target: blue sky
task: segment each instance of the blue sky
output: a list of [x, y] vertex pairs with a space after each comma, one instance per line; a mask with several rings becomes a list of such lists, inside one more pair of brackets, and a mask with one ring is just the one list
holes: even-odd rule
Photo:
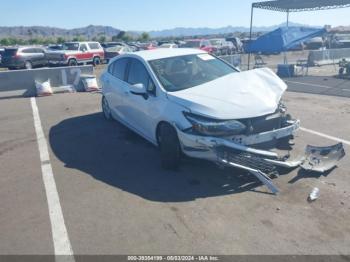
[[[66, 28], [84, 27], [90, 24], [97, 25], [108, 25], [125, 30], [141, 30], [145, 31], [167, 29], [177, 27], [210, 27], [215, 28], [229, 25], [238, 26], [249, 26], [250, 20], [250, 6], [253, 1], [247, 0], [133, 0], [52, 0], [48, 1], [38, 0], [1, 0], [0, 26], [28, 26], [33, 25], [52, 26]], [[313, 12], [291, 13], [290, 21], [306, 24], [322, 26], [326, 24], [337, 25], [350, 25], [349, 15], [350, 8]], [[285, 21], [285, 15], [281, 13], [261, 10], [256, 10], [254, 25], [263, 26], [278, 24]]]

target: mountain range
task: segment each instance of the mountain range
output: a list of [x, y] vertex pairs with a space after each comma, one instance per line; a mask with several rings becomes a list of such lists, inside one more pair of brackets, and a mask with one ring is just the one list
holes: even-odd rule
[[[118, 35], [121, 30], [110, 26], [100, 26], [90, 25], [86, 27], [73, 29], [65, 29], [53, 27], [39, 26], [24, 26], [4, 27], [0, 27], [0, 38], [13, 37], [27, 39], [34, 37], [40, 37], [44, 38], [55, 37], [73, 38], [74, 37], [81, 36], [90, 39], [94, 37], [105, 36], [108, 38]], [[181, 27], [170, 29], [148, 32], [152, 38], [175, 37], [184, 37], [206, 35], [211, 35], [228, 34], [238, 32], [244, 33], [245, 32], [249, 32], [249, 28], [245, 27], [225, 26], [227, 27], [215, 28], [202, 27], [202, 28]], [[270, 31], [282, 26], [286, 26], [284, 22], [283, 24], [264, 27], [253, 27], [253, 31], [258, 32], [263, 32]], [[133, 31], [127, 33], [134, 35], [141, 34], [141, 31]], [[290, 23], [291, 26], [306, 26], [296, 23]]]
[[96, 37], [103, 35], [107, 37], [111, 37], [117, 35], [121, 30], [114, 28], [110, 26], [100, 26], [90, 25], [82, 28], [70, 29], [65, 29], [53, 27], [39, 26], [24, 26], [4, 27], [0, 27], [0, 38], [10, 37], [14, 37], [26, 39], [33, 37], [41, 37], [45, 38], [52, 37], [59, 37], [70, 38], [80, 36], [90, 39]]

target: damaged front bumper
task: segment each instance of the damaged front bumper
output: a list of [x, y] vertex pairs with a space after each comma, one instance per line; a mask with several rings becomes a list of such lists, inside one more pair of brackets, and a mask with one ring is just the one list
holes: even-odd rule
[[254, 145], [276, 140], [293, 135], [299, 128], [300, 124], [299, 120], [289, 120], [287, 126], [279, 129], [252, 135], [242, 135], [226, 138], [203, 136], [196, 135], [181, 130], [175, 125], [183, 152], [189, 157], [200, 158], [215, 162], [221, 165], [233, 167], [245, 170], [254, 175], [274, 193], [278, 192], [277, 187], [272, 183], [271, 178], [278, 175], [276, 166], [287, 168], [295, 168], [300, 166], [305, 170], [311, 170], [317, 172], [325, 172], [335, 167], [337, 162], [346, 155], [342, 144], [326, 147], [321, 147], [307, 146], [305, 155], [295, 159], [290, 159], [290, 155], [279, 156], [276, 152], [254, 148]]

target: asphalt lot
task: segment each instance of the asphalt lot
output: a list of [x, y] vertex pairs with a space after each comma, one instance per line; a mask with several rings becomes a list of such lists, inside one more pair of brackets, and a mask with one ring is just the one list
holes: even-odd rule
[[316, 94], [332, 96], [346, 97], [350, 97], [350, 81], [347, 79], [342, 79], [333, 77], [315, 76], [307, 76], [303, 77], [289, 78], [284, 79], [289, 86], [289, 91]]
[[[252, 176], [235, 169], [220, 170], [213, 164], [197, 160], [185, 159], [180, 170], [176, 172], [162, 171], [157, 149], [118, 123], [105, 121], [100, 111], [100, 94], [74, 93], [36, 99], [42, 126], [47, 142], [51, 165], [66, 229], [74, 254], [217, 254], [285, 254], [350, 255], [350, 163], [349, 156], [345, 157], [331, 173], [321, 176], [296, 170], [284, 171], [274, 182], [282, 192], [276, 196], [272, 195]], [[0, 108], [0, 200], [0, 254], [54, 254], [50, 216], [43, 178], [30, 98], [1, 99]], [[291, 113], [302, 121], [302, 127], [350, 141], [350, 98], [333, 96], [303, 93], [321, 83], [309, 78], [296, 78], [288, 82], [291, 92], [287, 92], [284, 99]], [[335, 144], [337, 142], [301, 130], [297, 136], [297, 150], [301, 151], [306, 144], [321, 145]], [[321, 197], [311, 204], [306, 200], [313, 187], [320, 187]], [[349, 82], [338, 85], [337, 79], [322, 80], [322, 85], [330, 85], [336, 82], [337, 87], [349, 89]], [[348, 153], [350, 146], [345, 144], [345, 148]]]

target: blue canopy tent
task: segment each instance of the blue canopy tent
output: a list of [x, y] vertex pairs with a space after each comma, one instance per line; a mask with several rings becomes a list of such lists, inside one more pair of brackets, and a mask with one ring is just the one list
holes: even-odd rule
[[322, 36], [326, 31], [325, 29], [305, 27], [282, 27], [270, 32], [265, 34], [260, 37], [256, 40], [250, 43], [247, 48], [247, 52], [252, 53], [267, 53], [269, 54], [274, 53], [278, 53], [286, 51], [307, 40], [317, 36]]
[[[283, 12], [287, 14], [287, 28], [289, 24], [289, 14], [292, 12], [313, 11], [339, 8], [343, 8], [350, 7], [350, 0], [275, 0], [269, 1], [263, 1], [252, 3], [251, 9], [250, 32], [250, 41], [252, 38], [253, 19], [254, 13], [254, 9], [263, 9], [273, 11]], [[248, 52], [248, 71], [250, 67], [250, 52]]]

